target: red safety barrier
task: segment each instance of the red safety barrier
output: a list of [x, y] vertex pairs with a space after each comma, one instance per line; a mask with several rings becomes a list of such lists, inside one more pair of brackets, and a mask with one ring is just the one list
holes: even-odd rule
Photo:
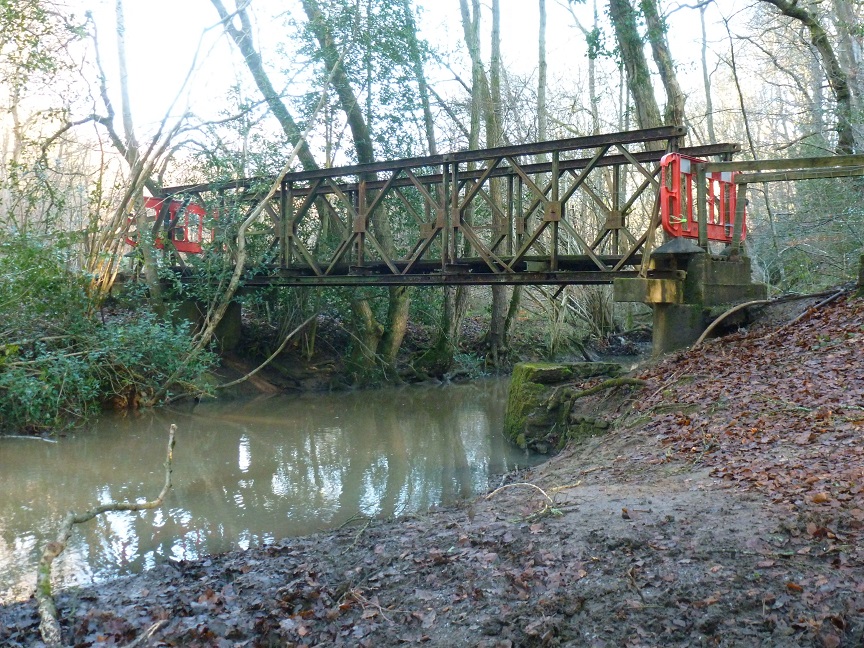
[[[184, 203], [176, 200], [170, 200], [167, 211], [163, 214], [164, 199], [149, 197], [145, 199], [145, 207], [147, 211], [148, 221], [153, 222], [161, 215], [164, 220], [163, 226], [155, 243], [156, 248], [163, 249], [165, 244], [165, 233], [164, 229], [170, 227], [169, 236], [174, 248], [181, 253], [199, 254], [203, 251], [202, 244], [212, 241], [213, 230], [204, 226], [206, 211], [199, 205], [192, 203], [187, 204], [184, 209]], [[127, 237], [127, 243], [133, 246], [137, 245], [137, 240]]]
[[[696, 205], [696, 175], [695, 164], [708, 161], [675, 153], [665, 154], [661, 160], [661, 185], [660, 190], [661, 214], [663, 229], [671, 236], [698, 239], [698, 213]], [[732, 242], [737, 202], [736, 186], [733, 181], [735, 172], [706, 172], [706, 194], [707, 235], [709, 240], [728, 243]], [[742, 224], [742, 241], [746, 235], [746, 210]]]

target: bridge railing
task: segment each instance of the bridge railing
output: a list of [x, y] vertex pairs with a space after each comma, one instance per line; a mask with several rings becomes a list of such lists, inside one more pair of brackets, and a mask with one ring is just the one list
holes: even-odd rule
[[[569, 139], [286, 174], [279, 181], [280, 189], [267, 206], [271, 244], [277, 262], [272, 274], [285, 284], [358, 283], [347, 278], [367, 278], [363, 283], [524, 283], [544, 272], [544, 283], [606, 283], [623, 270], [640, 264], [649, 229], [657, 224], [660, 157], [668, 151], [677, 151], [685, 130], [678, 126]], [[226, 183], [167, 188], [165, 195], [218, 193], [221, 201], [249, 202], [260, 199], [262, 178]], [[721, 145], [679, 149], [692, 156], [730, 155], [738, 145]]]
[[[743, 161], [707, 162], [696, 165], [695, 170], [700, 183], [704, 185], [706, 176], [715, 173], [725, 173], [734, 174], [732, 182], [736, 187], [736, 211], [730, 249], [732, 255], [737, 255], [741, 249], [744, 233], [746, 195], [748, 184], [861, 176], [864, 175], [864, 155], [843, 155], [800, 158]], [[698, 208], [699, 245], [707, 250], [708, 237], [706, 233], [707, 225], [710, 218], [704, 197], [699, 199]]]

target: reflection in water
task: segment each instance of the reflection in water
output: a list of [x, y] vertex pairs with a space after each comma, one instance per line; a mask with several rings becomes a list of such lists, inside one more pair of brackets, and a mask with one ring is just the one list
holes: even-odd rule
[[148, 568], [169, 559], [187, 559], [336, 527], [356, 515], [390, 516], [417, 511], [485, 491], [491, 477], [532, 460], [508, 444], [501, 434], [507, 385], [502, 381], [485, 381], [469, 385], [406, 388], [368, 392], [264, 398], [249, 401], [200, 404], [192, 414], [162, 411], [129, 418], [106, 416], [90, 429], [54, 444], [18, 439], [0, 439], [0, 602], [31, 594], [35, 581], [35, 568], [42, 545], [53, 537], [64, 513], [111, 501], [154, 498], [164, 480], [163, 463], [168, 424], [178, 423], [173, 489], [162, 509], [135, 513], [110, 513], [76, 529], [68, 548], [54, 566], [60, 584], [86, 583]]

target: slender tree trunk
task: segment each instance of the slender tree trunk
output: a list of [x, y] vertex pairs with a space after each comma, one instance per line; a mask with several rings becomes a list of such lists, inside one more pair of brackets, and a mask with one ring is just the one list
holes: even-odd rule
[[651, 46], [654, 59], [667, 95], [667, 102], [665, 110], [665, 121], [667, 125], [683, 125], [685, 118], [685, 102], [686, 98], [678, 82], [673, 61], [666, 37], [666, 26], [661, 18], [657, 7], [656, 0], [641, 0], [641, 8], [646, 22], [648, 37]]
[[539, 0], [539, 18], [538, 51], [538, 85], [537, 100], [538, 122], [538, 141], [545, 141], [547, 138], [547, 113], [546, 104], [547, 82], [546, 31], [547, 16], [546, 7], [546, 0]]
[[[260, 55], [254, 47], [252, 24], [247, 11], [248, 3], [239, 4], [235, 11], [229, 13], [221, 0], [211, 0], [219, 15], [225, 30], [240, 51], [241, 55], [261, 94], [279, 123], [289, 141], [295, 145], [300, 142], [302, 132], [274, 87], [265, 69]], [[320, 168], [304, 141], [298, 152], [298, 157], [305, 170], [314, 170]], [[239, 29], [234, 20], [235, 15], [240, 22]]]
[[[317, 0], [301, 0], [312, 32], [317, 41], [325, 63], [332, 76], [335, 90], [351, 131], [358, 162], [362, 164], [375, 162], [373, 138], [369, 124], [363, 113], [360, 103], [341, 62], [333, 34]], [[406, 287], [396, 287], [389, 290], [388, 318], [384, 327], [376, 322], [369, 304], [356, 302], [356, 312], [359, 316], [355, 318], [363, 327], [361, 337], [365, 348], [363, 356], [371, 380], [377, 375], [376, 362], [381, 361], [387, 369], [392, 369], [406, 330], [410, 307], [410, 293]], [[382, 246], [389, 254], [395, 247], [390, 224], [380, 216], [380, 211], [373, 216], [372, 224]], [[380, 358], [369, 357], [367, 351], [369, 346]], [[374, 334], [377, 338], [372, 345]]]
[[[586, 42], [589, 46], [587, 67], [589, 92], [589, 108], [592, 119], [592, 134], [600, 134], [600, 129], [599, 112], [598, 108], [599, 104], [599, 100], [596, 90], [596, 59], [600, 55], [592, 45], [592, 38], [599, 28], [599, 18], [596, 0], [593, 0], [593, 21], [592, 30], [590, 31], [582, 24], [573, 8], [572, 4], [568, 4], [568, 9], [576, 26], [581, 32], [585, 38]], [[619, 108], [619, 115], [623, 115], [623, 111]], [[619, 122], [619, 130], [624, 130], [620, 126]]]
[[[486, 107], [487, 146], [495, 147], [503, 144], [503, 109], [501, 96], [500, 15], [500, 0], [492, 0], [492, 21], [490, 63], [490, 90]], [[511, 291], [506, 285], [492, 285], [492, 302], [490, 312], [490, 326], [487, 343], [492, 364], [497, 368], [506, 354], [508, 345], [507, 336], [507, 316]], [[492, 179], [490, 183], [490, 192], [492, 200], [500, 209], [502, 205], [502, 193], [500, 180]], [[496, 214], [493, 218], [497, 222], [498, 218]]]
[[350, 370], [353, 375], [354, 382], [364, 384], [373, 380], [379, 362], [377, 351], [384, 329], [376, 319], [368, 300], [363, 298], [356, 298], [351, 301], [354, 334], [356, 338], [352, 347], [352, 353], [349, 360]]
[[[165, 311], [153, 238], [155, 231], [153, 224], [149, 222], [144, 204], [143, 191], [137, 190], [131, 200], [138, 237], [138, 249], [141, 255], [143, 275], [149, 291], [151, 306], [157, 314], [164, 315]], [[135, 135], [128, 89], [128, 74], [126, 62], [125, 29], [125, 21], [123, 9], [123, 0], [116, 0], [115, 8], [116, 18], [116, 32], [118, 52], [118, 63], [120, 74], [121, 109], [125, 140], [126, 161], [133, 173], [142, 163], [138, 141]]]
[[852, 95], [848, 80], [848, 74], [843, 68], [835, 53], [833, 45], [828, 34], [815, 15], [794, 1], [788, 0], [761, 0], [778, 8], [782, 15], [798, 20], [808, 29], [812, 44], [821, 58], [823, 66], [836, 103], [838, 140], [836, 150], [838, 154], [853, 154], [857, 149], [852, 120]]
[[423, 60], [418, 41], [416, 24], [409, 0], [401, 0], [405, 18], [406, 28], [409, 35], [409, 54], [418, 88], [423, 112], [423, 119], [429, 155], [437, 155], [437, 146], [434, 127], [434, 120], [431, 109], [428, 84], [426, 79]]
[[701, 38], [701, 62], [706, 109], [706, 117], [709, 139], [709, 143], [714, 145], [717, 141], [714, 125], [714, 114], [710, 75], [708, 70], [707, 53], [707, 39], [705, 17], [706, 5], [701, 5], [699, 10], [700, 14]]
[[629, 0], [609, 0], [609, 15], [613, 25], [636, 114], [636, 121], [640, 129], [655, 128], [663, 124], [651, 81], [650, 72], [644, 52], [642, 40], [637, 28], [636, 13]]

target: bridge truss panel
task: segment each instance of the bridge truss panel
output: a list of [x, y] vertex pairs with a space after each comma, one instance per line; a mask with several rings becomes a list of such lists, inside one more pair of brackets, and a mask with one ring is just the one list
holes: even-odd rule
[[[263, 231], [273, 263], [256, 281], [289, 285], [440, 285], [466, 283], [609, 283], [618, 273], [622, 276], [640, 265], [650, 227], [657, 224], [660, 159], [667, 151], [678, 151], [684, 128], [668, 127], [635, 131], [304, 172], [287, 173], [281, 178], [171, 188], [165, 195], [218, 193], [221, 200], [250, 206], [260, 200], [266, 186], [279, 184], [265, 208], [268, 224]], [[728, 155], [738, 150], [735, 144], [680, 149], [692, 156]]]

